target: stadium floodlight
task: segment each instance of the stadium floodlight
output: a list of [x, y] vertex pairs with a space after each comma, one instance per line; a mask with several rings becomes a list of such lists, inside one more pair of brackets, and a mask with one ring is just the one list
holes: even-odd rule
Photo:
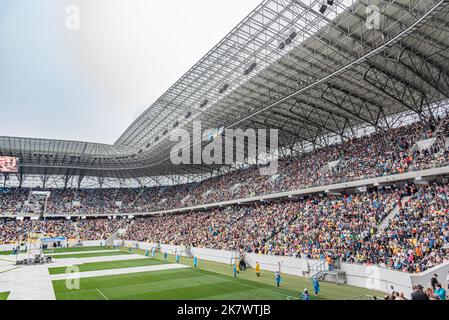
[[334, 0], [327, 0], [327, 4], [330, 6], [332, 6], [334, 4]]
[[281, 42], [279, 45], [279, 49], [282, 50], [286, 47], [286, 46], [285, 42]]
[[323, 3], [319, 10], [320, 12], [320, 13], [324, 14], [324, 13], [327, 9], [327, 5]]
[[250, 74], [257, 66], [257, 64], [258, 63], [254, 62], [244, 71], [244, 74], [245, 76]]
[[294, 30], [290, 35], [289, 38], [292, 40], [296, 38], [297, 34]]
[[227, 84], [223, 85], [223, 86], [219, 91], [220, 94], [222, 94], [229, 88], [229, 84]]

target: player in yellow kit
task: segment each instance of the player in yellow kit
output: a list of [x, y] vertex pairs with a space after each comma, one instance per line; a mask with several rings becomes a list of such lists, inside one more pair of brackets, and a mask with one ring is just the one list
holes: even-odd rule
[[256, 276], [259, 277], [260, 277], [260, 265], [257, 261], [255, 267]]

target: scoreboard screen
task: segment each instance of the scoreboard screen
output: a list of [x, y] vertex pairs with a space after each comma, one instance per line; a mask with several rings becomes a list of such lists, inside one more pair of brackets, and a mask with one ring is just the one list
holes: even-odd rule
[[3, 173], [17, 173], [18, 171], [18, 159], [15, 157], [0, 156], [0, 172]]

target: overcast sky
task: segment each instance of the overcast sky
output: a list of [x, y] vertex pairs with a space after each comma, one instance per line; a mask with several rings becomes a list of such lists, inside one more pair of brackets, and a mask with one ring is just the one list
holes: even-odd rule
[[[0, 136], [14, 136], [78, 140], [107, 143], [113, 143], [134, 120], [262, 1], [258, 0], [80, 0], [0, 0], [0, 118]], [[80, 30], [69, 30], [66, 26], [67, 15], [66, 8], [72, 4], [80, 9]]]

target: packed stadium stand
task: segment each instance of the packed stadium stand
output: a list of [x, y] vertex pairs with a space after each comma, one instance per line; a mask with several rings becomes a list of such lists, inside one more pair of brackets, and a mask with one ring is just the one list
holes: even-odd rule
[[[110, 239], [251, 253], [326, 261], [333, 267], [341, 263], [379, 267], [411, 274], [421, 273], [449, 261], [449, 3], [445, 1], [409, 1], [379, 2], [387, 21], [382, 30], [364, 30], [367, 1], [335, 1], [334, 12], [323, 15], [316, 11], [317, 1], [285, 1], [265, 0], [259, 7], [129, 127], [114, 145], [0, 136], [0, 155], [20, 158], [18, 173], [4, 173], [4, 182], [0, 192], [0, 244], [11, 244], [23, 242], [29, 233], [53, 234], [80, 241]], [[279, 129], [278, 171], [271, 175], [261, 175], [259, 170], [275, 161], [268, 157], [264, 163], [202, 164], [172, 164], [169, 153], [175, 144], [168, 135], [177, 128], [192, 130], [193, 120], [202, 121], [206, 128]], [[48, 192], [44, 200], [35, 201], [34, 192]], [[232, 152], [237, 159], [239, 149]], [[228, 66], [217, 62], [228, 61]]]

